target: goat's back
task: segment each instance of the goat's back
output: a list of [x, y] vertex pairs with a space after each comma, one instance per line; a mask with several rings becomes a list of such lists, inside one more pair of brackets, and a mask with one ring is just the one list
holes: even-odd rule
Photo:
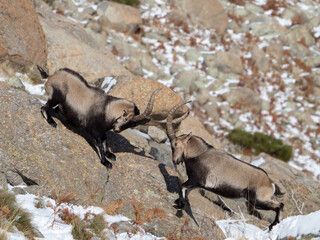
[[62, 98], [64, 98], [64, 102], [60, 103], [63, 111], [67, 108], [66, 114], [72, 112], [74, 118], [75, 114], [78, 118], [81, 118], [88, 115], [89, 111], [91, 111], [93, 107], [97, 107], [105, 102], [105, 95], [102, 90], [94, 87], [89, 86], [85, 80], [78, 74], [68, 69], [63, 69], [58, 71], [51, 76], [49, 76], [47, 81], [45, 85], [46, 90], [49, 95], [53, 92], [57, 92], [54, 94], [61, 94]]
[[232, 185], [236, 189], [243, 189], [249, 187], [255, 188], [258, 186], [262, 186], [272, 187], [272, 183], [265, 171], [262, 169], [251, 165], [238, 159], [231, 155], [225, 152], [214, 148], [212, 148], [207, 151], [198, 157], [199, 165], [201, 165], [201, 168], [206, 169], [207, 175], [206, 184], [214, 186], [223, 186]]

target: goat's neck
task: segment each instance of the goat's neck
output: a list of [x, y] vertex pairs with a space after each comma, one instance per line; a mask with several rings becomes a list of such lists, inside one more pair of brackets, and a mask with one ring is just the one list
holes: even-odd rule
[[187, 159], [192, 158], [194, 158], [198, 156], [207, 151], [210, 147], [203, 139], [196, 137], [191, 137], [188, 142], [187, 144], [187, 148], [185, 154], [186, 154], [185, 156]]

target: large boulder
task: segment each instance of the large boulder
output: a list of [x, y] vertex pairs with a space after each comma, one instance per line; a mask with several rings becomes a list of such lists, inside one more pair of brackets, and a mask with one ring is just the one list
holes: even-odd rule
[[214, 68], [218, 69], [221, 72], [225, 73], [229, 73], [242, 74], [244, 69], [242, 61], [239, 54], [235, 51], [230, 51], [226, 52], [224, 51], [220, 51], [215, 54], [211, 54], [205, 55], [204, 60], [204, 62], [208, 69], [208, 71], [213, 71]]
[[108, 1], [104, 1], [99, 4], [97, 11], [98, 15], [101, 16], [100, 20], [102, 29], [106, 28], [107, 29], [114, 29], [118, 31], [133, 33], [137, 30], [142, 22], [139, 10], [136, 8], [127, 5]]
[[175, 7], [182, 11], [185, 15], [190, 16], [193, 22], [203, 24], [206, 28], [211, 29], [215, 29], [219, 33], [223, 33], [227, 29], [228, 25], [228, 17], [222, 5], [219, 0], [202, 0], [198, 1], [190, 0], [173, 0]]
[[[141, 77], [129, 80], [127, 79], [119, 79], [117, 84], [113, 86], [109, 94], [118, 97], [124, 98], [132, 101], [136, 103], [141, 112], [146, 108], [146, 107], [150, 97], [156, 89], [160, 88], [161, 90], [157, 95], [155, 99], [153, 110], [152, 114], [154, 118], [158, 120], [162, 120], [166, 118], [169, 110], [174, 106], [182, 102], [181, 96], [169, 88], [158, 82], [153, 80], [146, 79]], [[187, 107], [183, 107], [177, 111], [177, 115], [180, 116], [187, 111]]]
[[100, 46], [85, 30], [81, 25], [74, 22], [61, 15], [53, 13], [46, 5], [42, 4], [41, 7], [36, 8], [39, 15], [40, 22], [46, 36], [48, 43], [48, 67], [49, 73], [52, 73], [60, 68], [68, 67], [80, 73], [86, 80], [90, 82], [98, 78], [101, 78], [107, 76], [129, 76], [132, 74], [121, 66], [114, 56], [110, 51], [106, 50], [104, 46]]
[[231, 91], [226, 94], [226, 100], [231, 104], [237, 104], [241, 106], [241, 109], [254, 112], [255, 113], [259, 113], [262, 109], [262, 100], [257, 93], [255, 93], [252, 89], [243, 87], [239, 88], [233, 89]]
[[0, 2], [0, 63], [4, 61], [9, 61], [11, 66], [21, 70], [24, 67], [29, 67], [35, 64], [46, 65], [47, 55], [47, 45], [45, 36], [40, 24], [38, 17], [32, 5], [31, 1], [27, 0], [4, 0]]

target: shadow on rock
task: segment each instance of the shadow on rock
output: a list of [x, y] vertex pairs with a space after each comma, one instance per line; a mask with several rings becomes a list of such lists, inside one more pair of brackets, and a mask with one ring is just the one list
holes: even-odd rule
[[[164, 178], [167, 188], [167, 190], [171, 193], [178, 193], [179, 195], [179, 199], [181, 196], [181, 189], [180, 185], [181, 185], [179, 178], [176, 176], [174, 176], [170, 175], [166, 169], [166, 166], [163, 164], [159, 164], [158, 166], [160, 171]], [[197, 226], [199, 226], [192, 212], [190, 204], [188, 199], [186, 199], [186, 203], [183, 208], [183, 209], [178, 208], [178, 206], [176, 205], [172, 206], [177, 209], [176, 216], [180, 218], [183, 216], [183, 210], [188, 214], [191, 219], [195, 222]]]
[[[123, 152], [132, 153], [140, 156], [149, 157], [147, 156], [146, 156], [144, 151], [139, 151], [141, 152], [136, 151], [137, 148], [131, 144], [130, 143], [127, 139], [120, 134], [110, 131], [109, 130], [106, 134], [107, 138], [107, 146], [110, 148], [111, 152], [116, 153]], [[74, 125], [67, 120], [63, 115], [63, 114], [59, 108], [60, 107], [56, 107], [56, 108], [51, 110], [50, 113], [53, 117], [57, 118], [67, 129], [79, 135], [84, 138], [91, 147], [96, 153], [99, 157], [99, 153], [97, 148], [95, 145], [94, 141], [84, 128], [77, 126]]]

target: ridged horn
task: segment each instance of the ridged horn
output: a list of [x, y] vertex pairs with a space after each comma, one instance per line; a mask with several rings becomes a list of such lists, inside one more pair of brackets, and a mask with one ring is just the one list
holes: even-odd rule
[[133, 122], [138, 122], [143, 120], [147, 118], [148, 118], [151, 113], [153, 109], [153, 105], [156, 94], [162, 89], [160, 88], [159, 88], [153, 92], [151, 96], [147, 106], [145, 110], [142, 114], [135, 116], [130, 120]]
[[[167, 129], [167, 134], [169, 138], [170, 142], [171, 142], [176, 139], [175, 130], [174, 132], [173, 123], [173, 116], [176, 110], [186, 104], [191, 102], [192, 101], [187, 101], [177, 105], [170, 110], [168, 114], [166, 125]], [[185, 113], [183, 116], [178, 119], [184, 118], [181, 121], [185, 118]], [[189, 110], [187, 114], [186, 116], [188, 116], [189, 112]]]

